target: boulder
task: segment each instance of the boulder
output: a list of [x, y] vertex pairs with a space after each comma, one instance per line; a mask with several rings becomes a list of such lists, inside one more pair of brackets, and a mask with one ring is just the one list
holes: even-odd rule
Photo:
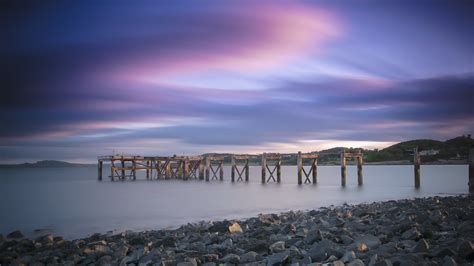
[[463, 240], [459, 245], [457, 250], [460, 257], [461, 257], [468, 260], [473, 260], [474, 258], [474, 246], [470, 241], [466, 240]]
[[354, 251], [347, 251], [343, 256], [341, 259], [342, 262], [347, 263], [352, 261], [356, 259], [356, 255], [355, 255]]
[[285, 251], [285, 242], [283, 241], [279, 241], [277, 242], [276, 242], [271, 245], [270, 244], [269, 250], [270, 248], [271, 253], [277, 253]]
[[24, 236], [21, 231], [17, 230], [15, 231], [14, 231], [10, 233], [5, 237], [8, 239], [19, 239], [24, 238]]
[[417, 228], [412, 228], [407, 230], [401, 235], [401, 237], [402, 239], [407, 240], [415, 240], [419, 239], [421, 235]]
[[379, 247], [381, 245], [381, 241], [376, 236], [372, 235], [365, 235], [355, 239], [353, 244], [351, 245], [351, 249], [356, 249], [358, 245], [363, 243], [364, 244], [370, 249], [374, 249]]
[[442, 266], [456, 266], [458, 265], [455, 260], [451, 257], [450, 256], [446, 256], [443, 258], [443, 262]]
[[285, 252], [275, 253], [267, 257], [267, 265], [272, 266], [277, 265], [281, 265], [285, 264], [288, 260], [289, 256], [290, 253], [287, 251], [283, 251]]
[[317, 230], [313, 230], [308, 232], [307, 236], [305, 238], [305, 242], [310, 245], [317, 241], [321, 241], [323, 239], [321, 231], [318, 228]]
[[258, 253], [254, 252], [255, 251], [250, 251], [240, 256], [240, 263], [251, 263], [256, 261], [257, 259]]
[[348, 266], [365, 266], [365, 264], [362, 260], [358, 259], [356, 259], [352, 261], [345, 265]]
[[221, 259], [221, 261], [225, 263], [238, 264], [240, 263], [240, 256], [239, 256], [235, 254], [229, 253], [231, 254], [228, 254]]
[[417, 244], [413, 247], [412, 252], [418, 252], [425, 253], [429, 251], [430, 247], [428, 243], [425, 239], [422, 239], [418, 241]]

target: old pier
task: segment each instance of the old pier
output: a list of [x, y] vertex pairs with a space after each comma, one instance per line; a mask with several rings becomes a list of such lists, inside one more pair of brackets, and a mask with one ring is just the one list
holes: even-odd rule
[[[210, 181], [224, 181], [224, 156], [134, 156], [115, 155], [111, 156], [98, 156], [98, 180], [103, 180], [103, 172], [104, 162], [110, 163], [110, 180], [136, 180], [138, 170], [146, 170], [146, 179], [150, 180], [167, 179], [194, 179]], [[340, 155], [341, 179], [341, 186], [345, 186], [347, 173], [346, 164], [348, 159], [353, 159], [357, 167], [357, 177], [358, 185], [363, 185], [363, 155], [361, 150], [354, 152], [347, 152], [343, 150], [339, 153], [326, 153], [322, 154], [298, 152], [296, 160], [297, 170], [297, 181], [298, 185], [307, 184], [317, 184], [318, 159], [322, 156], [333, 155]], [[231, 182], [249, 182], [250, 178], [249, 169], [249, 159], [260, 157], [261, 175], [261, 184], [272, 182], [280, 183], [282, 176], [281, 168], [282, 164], [282, 156], [278, 153], [264, 153], [260, 155], [230, 154], [231, 176]], [[421, 157], [418, 148], [413, 148], [414, 188], [420, 188], [421, 182], [420, 173]], [[469, 179], [468, 184], [470, 192], [474, 192], [474, 148], [470, 148], [469, 153]]]

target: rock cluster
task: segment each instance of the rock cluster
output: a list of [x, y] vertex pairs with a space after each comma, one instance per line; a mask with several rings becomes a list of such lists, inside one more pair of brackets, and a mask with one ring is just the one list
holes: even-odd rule
[[176, 265], [180, 266], [225, 264], [274, 265], [378, 265], [472, 265], [474, 258], [474, 196], [456, 196], [380, 202], [366, 204], [329, 207], [305, 212], [301, 211], [292, 211], [279, 214], [267, 214], [241, 221], [201, 222], [182, 226], [178, 229], [138, 232], [126, 232], [114, 235], [104, 234], [94, 234], [87, 238], [72, 241], [50, 235], [46, 235], [34, 240], [25, 238], [21, 232], [17, 231], [4, 236], [0, 235], [0, 264], [67, 265]]

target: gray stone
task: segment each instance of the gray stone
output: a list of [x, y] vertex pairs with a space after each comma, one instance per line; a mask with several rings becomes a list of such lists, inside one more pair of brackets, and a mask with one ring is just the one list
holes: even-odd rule
[[412, 252], [422, 252], [424, 253], [429, 251], [430, 247], [428, 243], [425, 239], [420, 239], [414, 247], [413, 246]]
[[366, 236], [362, 236], [355, 239], [353, 244], [351, 245], [352, 249], [358, 248], [357, 247], [357, 245], [361, 243], [364, 243], [369, 249], [373, 249], [377, 248], [381, 245], [381, 241], [376, 236], [372, 235], [364, 235]]
[[350, 262], [356, 259], [356, 255], [355, 255], [354, 251], [347, 251], [343, 256], [341, 259], [341, 261], [345, 263]]
[[414, 240], [419, 239], [421, 235], [417, 228], [412, 228], [407, 230], [401, 235], [401, 237], [402, 239], [407, 240]]
[[449, 256], [445, 256], [443, 260], [443, 262], [442, 266], [456, 266], [458, 265], [455, 260], [451, 257]]
[[285, 249], [285, 242], [283, 241], [279, 241], [274, 243], [273, 243], [269, 248], [272, 253], [276, 253], [283, 252]]
[[223, 247], [227, 248], [231, 248], [233, 246], [233, 242], [231, 238], [229, 238], [225, 240], [222, 244]]
[[8, 239], [19, 239], [24, 238], [24, 236], [21, 231], [17, 230], [15, 231], [14, 231], [10, 233], [5, 237]]
[[341, 261], [341, 260], [337, 260], [332, 262], [332, 266], [344, 266], [345, 265], [344, 262]]
[[250, 251], [240, 256], [240, 263], [248, 263], [255, 262], [257, 258], [258, 255], [259, 254], [253, 251]]
[[474, 256], [474, 245], [469, 241], [465, 240], [461, 242], [458, 247], [458, 254], [463, 258], [472, 260]]
[[310, 245], [317, 241], [321, 241], [323, 239], [320, 229], [316, 230], [309, 231], [305, 239], [305, 242]]
[[229, 253], [231, 254], [228, 254], [221, 259], [222, 262], [226, 263], [239, 264], [240, 260], [240, 256], [239, 256], [235, 254]]
[[352, 261], [345, 265], [348, 266], [365, 266], [365, 264], [362, 260], [358, 259], [356, 259]]
[[354, 240], [350, 237], [346, 235], [342, 235], [340, 238], [344, 245], [348, 245], [354, 242]]
[[289, 252], [287, 251], [283, 251], [285, 252], [275, 253], [267, 257], [267, 265], [271, 266], [276, 265], [281, 265], [286, 263], [289, 257]]

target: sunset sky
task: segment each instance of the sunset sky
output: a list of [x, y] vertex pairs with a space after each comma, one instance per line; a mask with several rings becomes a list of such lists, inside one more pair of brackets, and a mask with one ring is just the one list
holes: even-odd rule
[[2, 89], [0, 100], [0, 163], [54, 159], [78, 162], [93, 162], [97, 156], [115, 153], [148, 155], [197, 154], [208, 152], [246, 153], [314, 151], [336, 146], [347, 146], [371, 148], [387, 146], [395, 142], [419, 138], [447, 139], [460, 135], [474, 133], [474, 5], [472, 1], [445, 1], [254, 1], [89, 1], [4, 1], [0, 2], [1, 24], [0, 84]]

